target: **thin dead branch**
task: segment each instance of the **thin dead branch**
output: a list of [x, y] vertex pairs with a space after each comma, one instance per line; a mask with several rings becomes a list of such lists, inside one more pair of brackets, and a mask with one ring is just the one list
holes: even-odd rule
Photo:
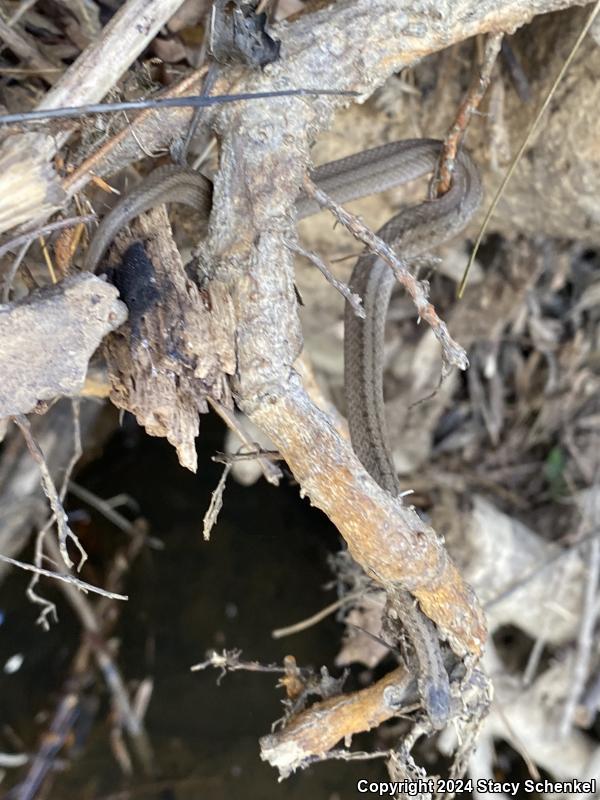
[[370, 251], [385, 261], [392, 270], [398, 281], [405, 289], [412, 299], [420, 319], [429, 324], [442, 348], [444, 362], [447, 367], [452, 366], [465, 370], [469, 364], [464, 348], [451, 338], [447, 326], [440, 318], [428, 298], [426, 287], [412, 275], [406, 262], [396, 256], [392, 248], [365, 225], [354, 215], [348, 212], [314, 184], [310, 178], [305, 176], [303, 186], [306, 194], [314, 199], [320, 206], [328, 209], [336, 218], [343, 225], [357, 238], [365, 244]]
[[482, 61], [467, 93], [457, 112], [453, 123], [446, 135], [440, 158], [439, 180], [436, 187], [438, 196], [449, 190], [452, 180], [452, 167], [461, 143], [464, 138], [470, 119], [479, 107], [491, 80], [493, 69], [504, 38], [504, 33], [490, 34], [486, 39]]
[[[9, 252], [22, 244], [27, 243], [36, 238], [44, 236], [55, 231], [77, 225], [82, 223], [85, 224], [90, 223], [96, 220], [95, 214], [86, 214], [56, 221], [43, 226], [37, 229], [13, 238], [0, 246], [0, 258]], [[6, 288], [5, 291], [5, 303], [7, 299], [6, 296]]]
[[232, 462], [225, 464], [225, 465], [217, 486], [213, 491], [211, 495], [211, 500], [203, 521], [203, 537], [205, 541], [209, 541], [211, 531], [217, 521], [219, 513], [223, 505], [223, 495], [228, 476], [232, 467]]
[[[68, 518], [51, 475], [42, 450], [32, 434], [29, 420], [23, 415], [13, 416], [13, 421], [19, 428], [26, 442], [32, 457], [38, 465], [41, 475], [42, 486], [50, 504], [58, 530], [58, 540], [61, 558], [69, 569], [75, 566], [68, 553], [67, 546], [68, 541], [72, 541], [79, 553], [80, 557], [78, 568], [79, 572], [87, 559], [87, 555], [78, 538], [68, 525]], [[39, 572], [39, 568], [32, 570]]]
[[286, 245], [294, 252], [305, 257], [316, 266], [326, 279], [342, 296], [351, 305], [357, 317], [364, 319], [365, 313], [360, 296], [356, 293], [352, 292], [348, 285], [336, 279], [323, 260], [317, 254], [302, 247], [298, 243], [291, 240], [286, 240]]
[[363, 596], [365, 592], [361, 591], [359, 592], [351, 593], [343, 596], [336, 601], [326, 606], [313, 615], [301, 621], [283, 628], [275, 629], [270, 633], [274, 639], [286, 637], [303, 631], [318, 623], [344, 606]]
[[[213, 409], [221, 418], [227, 426], [240, 440], [244, 446], [253, 450], [255, 446], [246, 432], [242, 424], [236, 417], [234, 412], [213, 398], [208, 398], [208, 402]], [[271, 484], [277, 486], [283, 474], [278, 466], [274, 464], [271, 458], [256, 451], [255, 455], [248, 453], [239, 453], [240, 457], [255, 457], [259, 464], [266, 480]]]
[[222, 672], [218, 683], [227, 672], [243, 671], [277, 673], [285, 673], [287, 668], [274, 664], [265, 665], [255, 661], [241, 661], [241, 650], [223, 650], [220, 654], [216, 651], [210, 651], [206, 660], [191, 666], [190, 670], [194, 672], [198, 671], [202, 671], [210, 667], [218, 669]]
[[[71, 403], [73, 423], [73, 451], [65, 471], [59, 495], [60, 503], [64, 503], [70, 478], [75, 467], [83, 452], [81, 437], [80, 406], [79, 401], [73, 399]], [[48, 617], [52, 616], [57, 622], [57, 612], [55, 604], [39, 595], [35, 590], [41, 574], [37, 573], [32, 577], [27, 590], [27, 597], [33, 602], [42, 605], [42, 610], [37, 621], [45, 630], [49, 629]], [[43, 545], [46, 534], [56, 522], [54, 514], [40, 530], [36, 537], [34, 562], [36, 567], [41, 568], [43, 556]]]
[[71, 584], [82, 591], [95, 593], [116, 600], [128, 600], [128, 596], [108, 591], [100, 587], [94, 586], [71, 575], [52, 571], [38, 567], [36, 565], [23, 562], [4, 555], [0, 553], [0, 560], [24, 570], [48, 577], [66, 583]]

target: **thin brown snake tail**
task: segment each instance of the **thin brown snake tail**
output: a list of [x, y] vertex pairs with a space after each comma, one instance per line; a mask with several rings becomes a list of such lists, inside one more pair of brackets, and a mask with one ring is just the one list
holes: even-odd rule
[[[382, 488], [396, 497], [400, 491], [387, 436], [383, 395], [384, 329], [388, 305], [395, 278], [390, 268], [375, 256], [367, 253], [358, 259], [351, 278], [351, 289], [362, 297], [366, 319], [357, 319], [352, 308], [346, 303], [344, 349], [347, 414], [353, 448], [365, 468]], [[440, 154], [441, 141], [416, 139], [395, 142], [329, 163], [315, 170], [312, 177], [319, 187], [339, 202], [346, 202], [403, 184], [434, 171]], [[477, 170], [469, 156], [463, 152], [457, 156], [452, 186], [442, 197], [403, 210], [380, 229], [377, 234], [399, 252], [402, 258], [411, 259], [428, 252], [454, 236], [464, 228], [482, 201], [482, 189]], [[94, 272], [118, 230], [138, 215], [163, 202], [179, 202], [196, 208], [204, 224], [210, 212], [212, 196], [211, 182], [197, 173], [175, 166], [158, 168], [144, 180], [105, 217], [95, 233], [86, 256], [85, 268]], [[448, 719], [450, 702], [449, 678], [444, 665], [437, 631], [433, 623], [420, 609], [410, 593], [399, 590], [392, 593], [391, 606], [400, 617], [414, 650], [419, 665], [418, 688], [422, 703], [434, 728], [442, 728]], [[298, 218], [310, 216], [320, 210], [314, 201], [301, 196], [296, 203]]]

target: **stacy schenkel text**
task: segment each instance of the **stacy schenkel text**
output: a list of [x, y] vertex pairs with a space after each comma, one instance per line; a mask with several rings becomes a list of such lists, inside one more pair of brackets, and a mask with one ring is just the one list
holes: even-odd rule
[[497, 781], [490, 779], [450, 779], [448, 780], [428, 778], [424, 779], [398, 781], [394, 782], [359, 780], [357, 784], [358, 793], [381, 796], [394, 797], [400, 793], [411, 796], [427, 793], [454, 793], [458, 795], [463, 792], [484, 792], [502, 794], [514, 797], [520, 797], [527, 794], [556, 793], [567, 793], [590, 794], [596, 793], [596, 778], [586, 781], [573, 779], [568, 781], [537, 780], [529, 779], [521, 781]]

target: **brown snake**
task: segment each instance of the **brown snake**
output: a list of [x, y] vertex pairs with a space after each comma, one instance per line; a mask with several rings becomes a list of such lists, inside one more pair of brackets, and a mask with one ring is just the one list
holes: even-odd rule
[[[351, 278], [351, 289], [362, 297], [366, 317], [361, 321], [347, 303], [345, 317], [345, 388], [348, 420], [353, 448], [361, 462], [378, 484], [393, 496], [398, 496], [400, 489], [387, 439], [383, 396], [384, 328], [388, 305], [395, 278], [388, 265], [372, 254], [365, 254], [358, 259]], [[435, 170], [442, 144], [436, 140], [416, 139], [395, 142], [326, 164], [316, 169], [311, 177], [319, 187], [338, 202], [344, 202], [398, 186]], [[428, 252], [462, 231], [478, 207], [483, 195], [477, 169], [468, 155], [463, 152], [457, 157], [451, 189], [440, 198], [404, 209], [378, 230], [378, 235], [399, 251], [403, 259], [411, 259]], [[166, 166], [155, 170], [128, 195], [103, 219], [92, 240], [86, 255], [85, 268], [94, 272], [119, 229], [141, 213], [161, 203], [178, 202], [194, 207], [204, 220], [209, 218], [212, 198], [212, 184], [202, 175], [177, 166]], [[393, 591], [393, 605], [398, 611], [419, 663], [418, 687], [422, 703], [434, 727], [438, 729], [444, 726], [449, 714], [450, 695], [448, 675], [444, 666], [437, 632], [433, 624], [418, 607], [409, 592]], [[298, 218], [305, 218], [320, 209], [314, 201], [301, 197], [297, 202]]]

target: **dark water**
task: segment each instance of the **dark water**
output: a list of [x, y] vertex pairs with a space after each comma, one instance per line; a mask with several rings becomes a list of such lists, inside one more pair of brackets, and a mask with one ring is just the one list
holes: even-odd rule
[[[104, 498], [124, 492], [136, 500], [152, 534], [165, 542], [163, 551], [146, 550], [137, 561], [124, 589], [131, 598], [124, 608], [116, 632], [120, 640], [119, 664], [127, 681], [152, 677], [155, 689], [145, 721], [154, 752], [155, 777], [124, 778], [110, 751], [107, 694], [99, 680], [100, 709], [81, 754], [65, 762], [65, 770], [56, 778], [47, 797], [59, 800], [115, 797], [148, 800], [187, 800], [191, 798], [310, 798], [321, 800], [357, 796], [356, 781], [361, 777], [386, 779], [384, 765], [373, 762], [320, 764], [279, 784], [274, 770], [260, 761], [258, 739], [282, 713], [282, 691], [275, 688], [277, 675], [240, 672], [228, 675], [217, 688], [215, 671], [190, 673], [189, 666], [204, 659], [207, 648], [242, 648], [244, 658], [276, 663], [293, 653], [299, 665], [332, 668], [342, 628], [332, 618], [296, 636], [277, 641], [271, 638], [270, 631], [308, 616], [336, 598], [322, 587], [332, 579], [326, 565], [327, 554], [339, 548], [338, 536], [325, 517], [301, 500], [290, 478], [278, 489], [263, 482], [247, 489], [230, 480], [225, 491], [224, 506], [209, 543], [202, 540], [202, 519], [222, 468], [210, 461], [210, 455], [222, 446], [222, 431], [215, 422], [203, 423], [197, 477], [180, 468], [171, 450], [158, 440], [148, 438], [130, 426], [114, 437], [101, 459], [79, 476], [78, 481]], [[1, 722], [17, 732], [27, 750], [34, 750], [44, 723], [42, 712], [51, 714], [79, 640], [79, 626], [57, 592], [44, 585], [45, 593], [60, 602], [61, 622], [47, 635], [33, 625], [37, 612], [23, 598], [27, 577], [15, 573], [0, 588], [0, 606], [6, 619], [0, 630], [0, 667], [15, 651], [24, 654], [23, 667], [12, 675], [0, 674]], [[94, 565], [122, 536], [94, 513], [84, 539]], [[73, 498], [70, 509], [85, 507]]]

